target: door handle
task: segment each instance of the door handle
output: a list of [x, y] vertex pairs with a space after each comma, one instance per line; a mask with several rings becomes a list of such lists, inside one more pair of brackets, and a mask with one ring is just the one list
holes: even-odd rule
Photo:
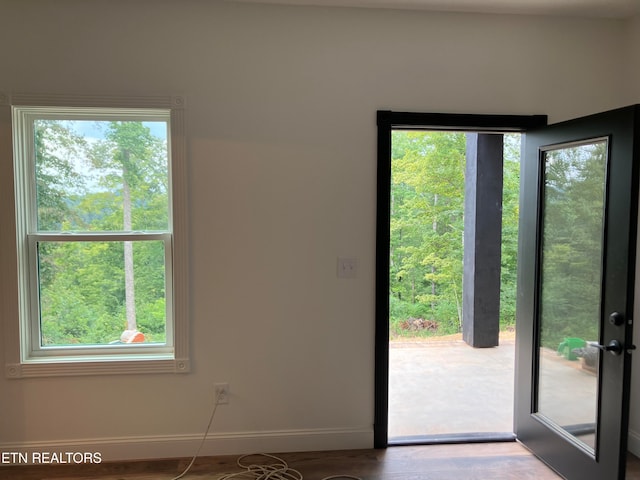
[[623, 351], [625, 351], [630, 354], [633, 350], [637, 350], [635, 345], [629, 345], [625, 347], [617, 340], [611, 340], [608, 345], [602, 345], [595, 342], [588, 342], [588, 345], [599, 349], [603, 351], [607, 351], [616, 356], [621, 355]]
[[[624, 349], [622, 345], [619, 341], [614, 339], [610, 341], [608, 345], [602, 345], [595, 342], [589, 342], [589, 346], [595, 347], [603, 351], [607, 351], [616, 356], [621, 355]], [[631, 349], [636, 349], [633, 345]]]

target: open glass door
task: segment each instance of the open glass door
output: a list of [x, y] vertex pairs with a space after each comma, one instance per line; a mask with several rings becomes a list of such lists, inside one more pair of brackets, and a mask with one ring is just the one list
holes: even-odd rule
[[518, 440], [564, 477], [585, 480], [624, 479], [625, 471], [632, 336], [632, 321], [637, 223], [639, 143], [635, 129], [640, 118], [638, 107], [632, 106], [526, 132], [522, 174], [516, 363], [515, 430]]

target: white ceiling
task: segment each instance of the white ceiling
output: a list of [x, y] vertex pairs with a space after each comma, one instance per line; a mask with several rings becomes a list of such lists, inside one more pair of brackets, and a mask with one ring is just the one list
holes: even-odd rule
[[588, 17], [625, 18], [640, 14], [640, 0], [229, 0], [237, 2], [297, 5], [330, 6], [399, 9], [458, 12], [491, 13], [549, 15]]

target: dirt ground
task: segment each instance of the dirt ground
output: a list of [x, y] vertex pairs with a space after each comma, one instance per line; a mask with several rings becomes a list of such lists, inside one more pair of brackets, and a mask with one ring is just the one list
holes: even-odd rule
[[[405, 343], [426, 343], [449, 342], [463, 342], [462, 333], [457, 333], [455, 334], [436, 336], [422, 337], [418, 336], [414, 337], [393, 337], [390, 341], [390, 343], [396, 343], [400, 344]], [[515, 329], [509, 329], [500, 332], [499, 337], [499, 342], [510, 341], [515, 341]]]

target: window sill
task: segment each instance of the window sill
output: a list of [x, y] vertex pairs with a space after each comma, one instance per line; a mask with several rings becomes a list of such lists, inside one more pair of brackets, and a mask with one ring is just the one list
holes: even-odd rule
[[157, 355], [149, 356], [140, 355], [133, 357], [129, 356], [125, 359], [121, 356], [114, 358], [93, 357], [89, 358], [61, 358], [31, 359], [19, 364], [5, 364], [5, 374], [7, 378], [12, 379], [40, 377], [93, 375], [116, 375], [162, 373], [188, 373], [190, 369], [189, 359], [176, 359]]

